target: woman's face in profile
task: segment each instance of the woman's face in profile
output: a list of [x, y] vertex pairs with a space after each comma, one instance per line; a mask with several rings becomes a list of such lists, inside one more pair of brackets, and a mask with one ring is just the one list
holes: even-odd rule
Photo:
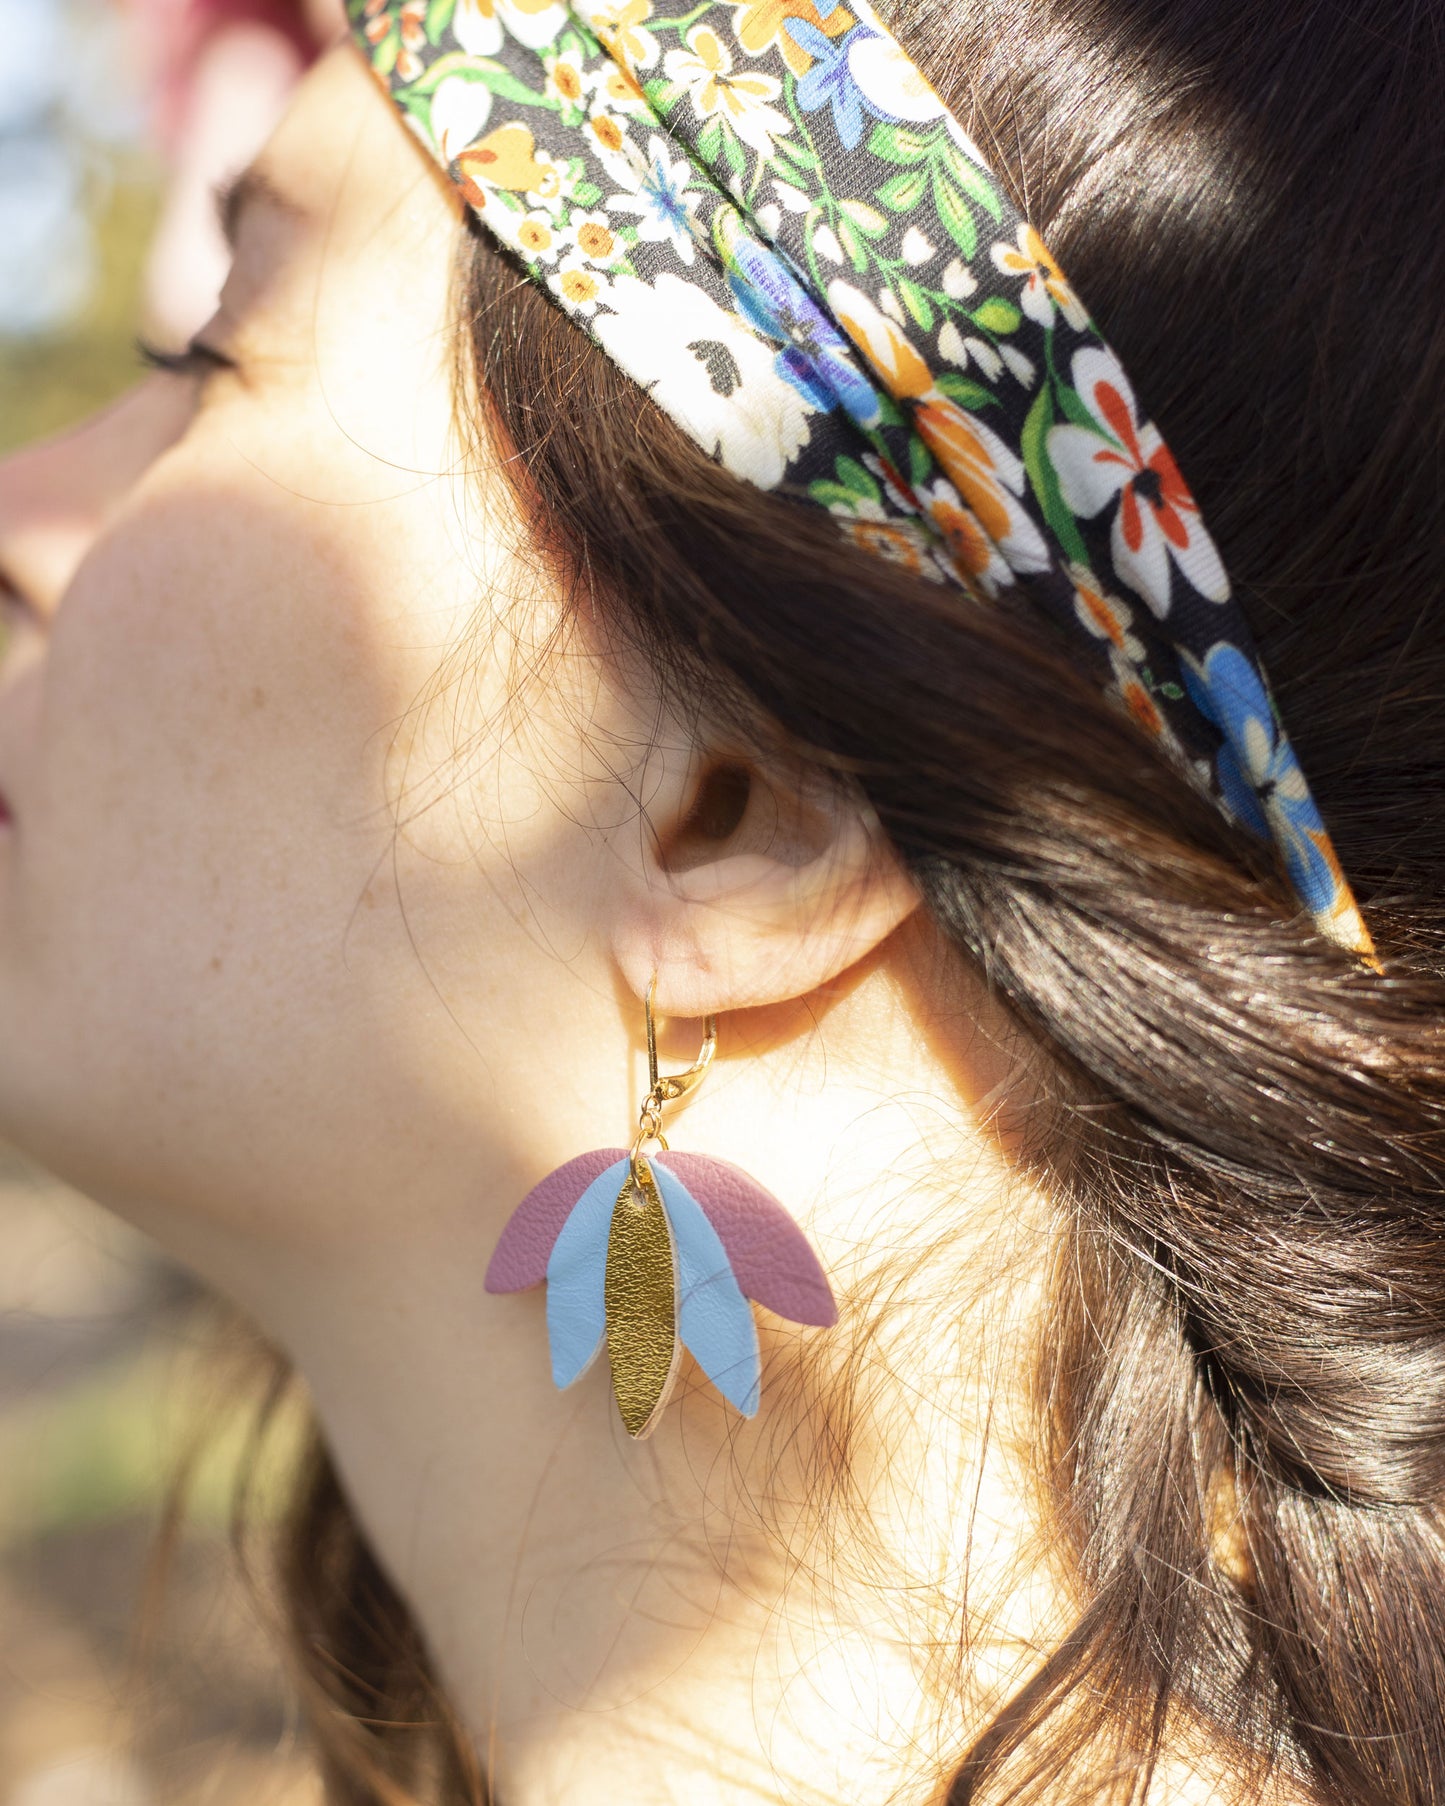
[[[480, 1101], [492, 1121], [525, 1120], [562, 1023], [576, 1037], [580, 987], [556, 956], [580, 950], [569, 903], [596, 882], [585, 866], [588, 771], [574, 725], [592, 680], [581, 657], [534, 685], [522, 678], [553, 618], [546, 591], [508, 554], [511, 493], [456, 424], [457, 333], [451, 299], [461, 227], [447, 190], [383, 101], [357, 55], [341, 49], [309, 77], [271, 146], [231, 199], [236, 265], [191, 374], [157, 373], [76, 434], [16, 458], [0, 486], [0, 564], [23, 599], [0, 695], [0, 786], [13, 816], [0, 851], [0, 1128], [79, 1185], [142, 1214], [197, 1209], [253, 1227], [363, 1231], [357, 1199], [406, 1195], [475, 1130]], [[398, 1134], [398, 1099], [427, 1096], [425, 1123]], [[614, 1075], [624, 1123], [630, 1075]]]

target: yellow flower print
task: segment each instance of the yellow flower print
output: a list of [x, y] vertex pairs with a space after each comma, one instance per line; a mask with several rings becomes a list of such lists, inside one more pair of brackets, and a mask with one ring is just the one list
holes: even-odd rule
[[544, 213], [534, 212], [525, 216], [516, 226], [516, 238], [519, 249], [531, 260], [550, 262], [557, 256], [560, 246], [555, 226], [551, 219]]
[[573, 214], [568, 234], [579, 255], [589, 263], [606, 265], [615, 261], [621, 256], [624, 248], [617, 236], [607, 215], [601, 212]]
[[696, 26], [687, 34], [686, 47], [669, 51], [664, 60], [664, 72], [675, 87], [687, 91], [699, 122], [718, 115], [725, 119], [740, 139], [764, 157], [771, 154], [773, 137], [792, 132], [792, 122], [771, 103], [781, 98], [781, 82], [767, 74], [734, 71], [732, 55], [714, 31], [706, 26]]
[[607, 286], [604, 278], [598, 271], [575, 254], [570, 254], [561, 260], [556, 272], [548, 278], [548, 284], [573, 313], [586, 316], [594, 313], [599, 302], [606, 298]]
[[789, 20], [798, 19], [806, 22], [830, 38], [840, 38], [856, 21], [844, 7], [836, 6], [826, 15], [820, 13], [813, 0], [729, 0], [730, 4], [741, 8], [734, 27], [738, 43], [748, 55], [760, 56], [776, 43], [794, 76], [804, 76], [812, 66], [813, 57], [798, 45], [786, 29]]
[[1089, 324], [1088, 314], [1060, 267], [1032, 225], [1025, 222], [1018, 226], [1015, 244], [997, 243], [991, 247], [991, 260], [1002, 273], [1024, 280], [1020, 301], [1024, 312], [1041, 325], [1047, 327], [1053, 325], [1055, 305], [1075, 329], [1082, 330]]
[[637, 69], [650, 69], [658, 60], [659, 48], [655, 35], [642, 28], [653, 12], [652, 0], [624, 0], [621, 6], [581, 7], [580, 12], [614, 60], [635, 77]]
[[541, 192], [541, 185], [547, 173], [537, 157], [534, 137], [531, 129], [519, 122], [510, 122], [497, 128], [459, 155], [457, 162], [462, 175], [474, 183], [497, 189], [525, 192]]

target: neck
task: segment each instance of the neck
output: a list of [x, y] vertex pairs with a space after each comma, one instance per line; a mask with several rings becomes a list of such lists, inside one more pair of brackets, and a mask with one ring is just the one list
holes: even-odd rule
[[1021, 1671], [1041, 1629], [1026, 1599], [1028, 1503], [1013, 1450], [1028, 1433], [1016, 1392], [1049, 1225], [1048, 1212], [1011, 1172], [983, 1104], [1003, 1067], [973, 1025], [940, 1015], [941, 990], [906, 944], [829, 1001], [813, 1034], [739, 1061], [725, 1084], [704, 1086], [674, 1141], [736, 1159], [798, 1209], [834, 1281], [843, 1315], [834, 1332], [800, 1331], [759, 1314], [765, 1365], [762, 1415], [745, 1425], [689, 1367], [652, 1440], [633, 1444], [618, 1423], [602, 1362], [565, 1396], [550, 1389], [541, 1294], [493, 1300], [480, 1286], [496, 1229], [518, 1196], [471, 1202], [339, 1262], [291, 1263], [252, 1306], [301, 1368], [352, 1501], [376, 1551], [418, 1616], [450, 1696], [475, 1735], [504, 1806], [542, 1806], [585, 1797], [589, 1806], [732, 1806], [775, 1798], [859, 1801], [932, 1792], [965, 1697], [975, 1724]]

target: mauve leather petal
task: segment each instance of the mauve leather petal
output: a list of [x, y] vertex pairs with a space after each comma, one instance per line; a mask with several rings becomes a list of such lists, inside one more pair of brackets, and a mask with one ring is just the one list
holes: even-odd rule
[[676, 1175], [707, 1215], [724, 1247], [741, 1290], [748, 1297], [781, 1317], [804, 1324], [828, 1328], [837, 1322], [837, 1308], [826, 1277], [808, 1239], [783, 1205], [745, 1171], [719, 1158], [694, 1153], [671, 1151], [648, 1157]]
[[490, 1262], [485, 1279], [485, 1290], [490, 1293], [511, 1293], [531, 1289], [544, 1283], [551, 1254], [562, 1228], [581, 1195], [601, 1173], [626, 1155], [626, 1149], [594, 1150], [577, 1157], [550, 1173], [527, 1194], [507, 1223]]

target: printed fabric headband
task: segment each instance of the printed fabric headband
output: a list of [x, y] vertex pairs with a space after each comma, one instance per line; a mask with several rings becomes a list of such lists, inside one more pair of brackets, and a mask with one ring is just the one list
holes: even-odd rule
[[1129, 380], [1035, 230], [1012, 209], [988, 163], [865, 0], [347, 0], [354, 28], [387, 92], [489, 230], [702, 449], [744, 480], [822, 505], [863, 547], [992, 599], [1019, 589], [1054, 618], [1136, 719], [1246, 827], [1276, 842], [1300, 899], [1326, 937], [1372, 961], [1371, 942], [1271, 697], [1245, 618], [1195, 502], [1159, 432], [1140, 412]]

